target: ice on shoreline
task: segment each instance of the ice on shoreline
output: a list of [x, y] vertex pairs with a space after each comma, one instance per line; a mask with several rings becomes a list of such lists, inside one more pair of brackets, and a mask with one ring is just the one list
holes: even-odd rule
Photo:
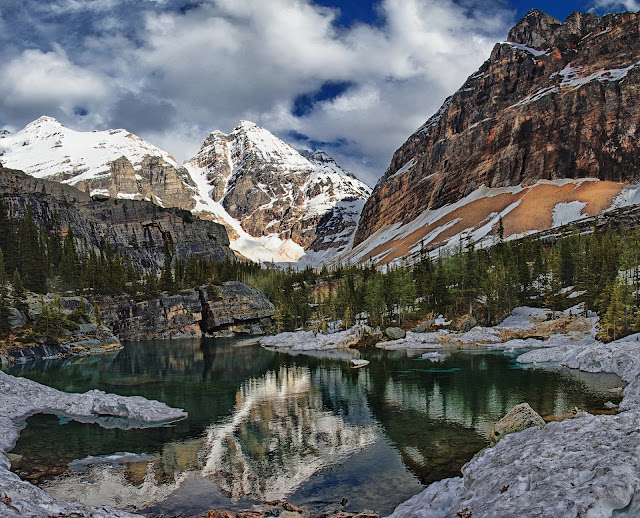
[[161, 402], [149, 400], [139, 396], [126, 397], [93, 390], [81, 394], [65, 393], [24, 378], [15, 377], [0, 371], [0, 487], [3, 497], [0, 507], [0, 513], [4, 517], [45, 516], [71, 516], [101, 518], [129, 518], [137, 515], [107, 507], [91, 507], [76, 503], [59, 501], [41, 489], [23, 480], [9, 470], [10, 462], [5, 453], [14, 447], [26, 418], [37, 413], [49, 413], [68, 417], [83, 422], [95, 422], [103, 426], [123, 428], [138, 428], [156, 425], [185, 417], [185, 410], [172, 408]]
[[[494, 447], [486, 449], [462, 468], [462, 476], [437, 482], [397, 507], [390, 518], [442, 518], [459, 515], [521, 517], [556, 516], [611, 517], [640, 517], [640, 335], [633, 335], [605, 345], [594, 338], [595, 329], [581, 337], [557, 334], [544, 341], [536, 340], [547, 347], [526, 352], [516, 359], [521, 364], [557, 364], [590, 372], [612, 372], [629, 383], [624, 390], [620, 409], [624, 411], [617, 415], [592, 415], [550, 423], [543, 429], [532, 428], [506, 436]], [[500, 344], [502, 348], [519, 345], [513, 341]], [[523, 346], [532, 346], [532, 340], [521, 340]]]
[[265, 347], [279, 349], [289, 349], [293, 351], [316, 351], [340, 349], [345, 349], [357, 343], [360, 339], [365, 329], [363, 326], [355, 326], [347, 330], [334, 333], [325, 334], [308, 331], [285, 332], [272, 336], [268, 336], [260, 339], [260, 344]]

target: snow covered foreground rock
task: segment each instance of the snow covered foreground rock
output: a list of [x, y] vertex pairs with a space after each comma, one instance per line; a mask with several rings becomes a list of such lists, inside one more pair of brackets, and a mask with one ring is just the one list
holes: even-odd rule
[[314, 331], [307, 331], [285, 332], [272, 336], [265, 337], [260, 340], [260, 344], [267, 348], [286, 349], [294, 351], [317, 351], [339, 349], [345, 349], [357, 343], [360, 339], [365, 329], [363, 326], [355, 326], [346, 330], [330, 334], [314, 333]]
[[543, 429], [533, 428], [506, 436], [496, 446], [486, 449], [462, 468], [462, 477], [448, 479], [432, 484], [424, 491], [397, 507], [390, 518], [439, 518], [460, 516], [513, 518], [554, 516], [595, 518], [640, 516], [640, 347], [639, 334], [604, 345], [594, 340], [531, 351], [518, 357], [519, 363], [536, 363], [551, 362], [590, 372], [614, 372], [630, 384], [623, 391], [624, 399], [619, 407], [625, 411], [617, 415], [586, 416], [547, 424]]
[[94, 390], [81, 394], [68, 394], [23, 378], [14, 377], [0, 371], [0, 516], [7, 517], [73, 516], [99, 518], [120, 518], [136, 516], [132, 514], [106, 507], [96, 508], [58, 500], [9, 471], [11, 465], [5, 453], [14, 446], [24, 421], [28, 416], [41, 412], [63, 415], [82, 422], [95, 422], [107, 427], [138, 428], [181, 418], [187, 415], [184, 410], [172, 408], [160, 402], [148, 400], [142, 397], [125, 397]]

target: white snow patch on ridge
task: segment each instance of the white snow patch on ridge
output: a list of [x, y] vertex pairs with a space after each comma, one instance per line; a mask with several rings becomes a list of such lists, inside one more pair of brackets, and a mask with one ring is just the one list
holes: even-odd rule
[[635, 63], [626, 67], [617, 69], [603, 69], [586, 76], [581, 76], [582, 67], [573, 67], [569, 64], [561, 71], [550, 75], [549, 79], [551, 83], [555, 83], [557, 77], [561, 78], [559, 84], [554, 84], [543, 88], [508, 107], [512, 108], [535, 102], [548, 95], [559, 91], [564, 88], [575, 89], [596, 80], [602, 82], [613, 82], [623, 80], [628, 74], [638, 63]]
[[577, 220], [583, 217], [582, 210], [586, 207], [587, 203], [578, 201], [573, 201], [569, 202], [557, 203], [552, 212], [552, 225], [553, 227], [565, 225], [566, 224]]
[[540, 50], [529, 47], [523, 44], [508, 41], [500, 43], [503, 45], [507, 45], [529, 53], [536, 57], [538, 57], [549, 53], [548, 49], [544, 50]]
[[40, 178], [55, 176], [63, 177], [62, 182], [74, 185], [80, 181], [90, 179], [109, 174], [111, 162], [123, 156], [128, 158], [135, 170], [139, 170], [141, 162], [147, 155], [160, 157], [167, 163], [179, 169], [180, 164], [168, 153], [152, 145], [123, 129], [89, 132], [78, 132], [65, 127], [54, 118], [43, 116], [16, 133], [7, 135], [0, 140], [0, 152], [4, 166], [23, 170], [33, 176]]

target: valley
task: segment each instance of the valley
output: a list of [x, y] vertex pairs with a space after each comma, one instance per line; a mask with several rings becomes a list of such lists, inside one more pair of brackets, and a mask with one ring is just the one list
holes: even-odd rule
[[[373, 188], [368, 186], [358, 115], [382, 96], [356, 97], [367, 82], [326, 80], [318, 91], [275, 100], [277, 114], [241, 109], [230, 132], [228, 120], [154, 128], [166, 151], [126, 129], [104, 129], [114, 121], [73, 105], [73, 116], [46, 116], [0, 131], [0, 515], [35, 516], [241, 518], [415, 518], [543, 516], [637, 516], [640, 506], [640, 391], [640, 145], [640, 12], [599, 12], [600, 5], [585, 13], [573, 12], [563, 20], [531, 8], [484, 57], [485, 61], [402, 143], [397, 148]], [[355, 34], [371, 43], [391, 18], [390, 2], [381, 2], [379, 25], [331, 26], [335, 40], [355, 52]], [[163, 38], [170, 39], [177, 26], [165, 4], [141, 7]], [[410, 87], [407, 69], [419, 68], [416, 54], [404, 64], [390, 61], [384, 89]], [[181, 22], [222, 9], [220, 2], [178, 9]], [[327, 116], [341, 113], [340, 137], [325, 140]], [[300, 4], [330, 20], [338, 12], [306, 0]], [[221, 33], [244, 16], [239, 10], [215, 27]], [[387, 115], [370, 108], [367, 133]], [[178, 116], [173, 104], [165, 103], [166, 121]], [[225, 52], [248, 43], [228, 40]], [[427, 37], [419, 50], [426, 52], [434, 42]], [[196, 133], [200, 146], [184, 146]], [[322, 48], [338, 61], [335, 47]], [[167, 9], [156, 19], [149, 9]]]

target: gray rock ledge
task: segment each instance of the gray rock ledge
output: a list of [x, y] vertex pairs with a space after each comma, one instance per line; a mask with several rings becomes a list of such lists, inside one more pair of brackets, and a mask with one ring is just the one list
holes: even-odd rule
[[10, 462], [6, 454], [15, 444], [27, 417], [37, 413], [48, 413], [65, 416], [83, 422], [94, 422], [106, 427], [139, 428], [156, 425], [183, 418], [187, 415], [184, 410], [172, 408], [161, 402], [149, 400], [139, 396], [125, 397], [94, 390], [79, 394], [65, 393], [24, 378], [15, 377], [0, 371], [0, 515], [7, 518], [28, 517], [69, 516], [101, 518], [129, 518], [137, 515], [107, 507], [91, 507], [76, 503], [60, 501], [33, 485], [21, 479], [9, 470]]

